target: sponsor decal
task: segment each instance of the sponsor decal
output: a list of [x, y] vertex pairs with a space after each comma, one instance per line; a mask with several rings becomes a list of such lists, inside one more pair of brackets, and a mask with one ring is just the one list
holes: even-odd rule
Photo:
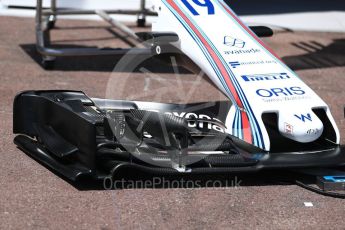
[[259, 49], [252, 48], [250, 49], [239, 49], [227, 51], [224, 51], [224, 54], [227, 55], [234, 55], [249, 54], [253, 54], [261, 52], [261, 50]]
[[272, 59], [273, 60], [266, 60], [258, 61], [254, 61], [240, 62], [241, 65], [256, 65], [271, 64], [277, 64], [277, 61]]
[[257, 65], [272, 64], [276, 64], [278, 63], [274, 60], [266, 60], [264, 61], [257, 61], [241, 62], [237, 61], [229, 62], [230, 66], [231, 65], [234, 69], [235, 67], [233, 67], [233, 63], [236, 63], [236, 67], [241, 65], [241, 66], [252, 65]]
[[236, 48], [238, 49], [228, 50], [224, 51], [224, 54], [227, 55], [231, 55], [250, 54], [254, 54], [260, 52], [261, 52], [261, 50], [256, 48], [250, 48], [244, 49], [246, 46], [246, 42], [240, 39], [229, 36], [224, 36], [223, 44], [232, 48]]
[[[225, 133], [225, 128], [220, 125], [215, 124], [215, 122], [219, 124], [223, 124], [223, 122], [222, 121], [218, 119], [213, 117], [213, 118], [207, 115], [203, 114], [192, 113], [182, 112], [164, 112], [165, 114], [172, 115], [189, 120], [188, 125], [191, 128], [205, 129], [214, 130], [220, 132]], [[156, 112], [160, 112], [157, 110], [151, 110], [149, 111]]]
[[236, 62], [229, 62], [229, 63], [233, 69], [234, 68], [235, 68], [241, 65], [240, 64], [237, 60]]
[[310, 113], [309, 113], [305, 115], [303, 114], [299, 115], [295, 114], [294, 116], [300, 120], [304, 122], [308, 121], [306, 120], [312, 121], [312, 118]]
[[307, 132], [308, 135], [315, 135], [319, 134], [321, 130], [317, 129], [309, 129]]
[[245, 47], [246, 43], [245, 41], [235, 38], [234, 38], [230, 36], [224, 36], [224, 45], [238, 48], [242, 48], [241, 49]]
[[273, 73], [269, 74], [263, 74], [245, 75], [241, 76], [244, 81], [249, 82], [266, 81], [277, 80], [281, 80], [290, 79], [290, 76], [286, 73]]
[[300, 87], [295, 86], [295, 87], [274, 88], [266, 89], [260, 89], [256, 90], [256, 94], [261, 97], [265, 98], [289, 96], [300, 95], [304, 95], [305, 93], [305, 91]]
[[285, 123], [284, 124], [284, 132], [288, 134], [291, 134], [292, 136], [293, 132], [293, 126], [291, 124]]
[[299, 95], [301, 96], [293, 96], [279, 97], [263, 98], [262, 99], [264, 102], [269, 103], [282, 103], [290, 101], [302, 100], [311, 99], [311, 97], [309, 96], [303, 95]]

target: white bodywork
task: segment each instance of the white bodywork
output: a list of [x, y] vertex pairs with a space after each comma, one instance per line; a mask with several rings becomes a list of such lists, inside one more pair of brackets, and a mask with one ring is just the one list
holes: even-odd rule
[[265, 150], [270, 151], [270, 140], [262, 119], [262, 113], [276, 113], [278, 117], [278, 127], [281, 135], [302, 143], [306, 143], [314, 141], [320, 137], [324, 129], [323, 124], [312, 109], [324, 109], [335, 130], [337, 137], [337, 143], [339, 143], [339, 132], [327, 104], [272, 52], [268, 49], [256, 35], [243, 24], [229, 7], [221, 0], [156, 0], [155, 9], [159, 15], [158, 19], [153, 25], [153, 32], [175, 32], [180, 38], [179, 48], [203, 70], [212, 80], [232, 101], [234, 105], [228, 113], [226, 124], [228, 134], [234, 135], [247, 142]]

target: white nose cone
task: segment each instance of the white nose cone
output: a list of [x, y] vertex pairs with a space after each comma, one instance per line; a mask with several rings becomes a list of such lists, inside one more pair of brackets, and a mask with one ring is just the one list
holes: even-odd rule
[[278, 125], [279, 131], [283, 136], [298, 142], [305, 143], [312, 142], [316, 140], [322, 135], [323, 131], [323, 124], [321, 120], [317, 117], [313, 111], [308, 109], [309, 110], [296, 110], [299, 112], [287, 111], [279, 111]]

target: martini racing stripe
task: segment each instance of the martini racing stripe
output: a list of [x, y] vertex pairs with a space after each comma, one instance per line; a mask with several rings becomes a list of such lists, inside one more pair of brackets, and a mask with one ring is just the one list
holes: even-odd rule
[[[197, 36], [193, 40], [199, 39], [212, 57], [212, 61], [214, 61], [221, 72], [227, 84], [231, 93], [235, 100], [234, 102], [241, 108], [243, 108], [242, 102], [237, 92], [235, 87], [231, 81], [230, 77], [220, 59], [212, 49], [200, 32], [186, 15], [182, 12], [181, 7], [176, 4], [173, 0], [167, 0], [162, 2], [166, 3], [165, 4], [174, 15], [179, 14], [188, 25], [189, 29], [190, 30], [194, 31]], [[251, 130], [250, 125], [247, 114], [243, 110], [241, 113], [242, 124], [243, 124], [242, 130], [244, 134], [243, 137], [244, 140], [249, 143], [253, 143]]]
[[[254, 137], [254, 144], [259, 147], [263, 146], [264, 149], [264, 143], [259, 125], [253, 112], [246, 96], [236, 77], [233, 72], [229, 67], [224, 59], [215, 46], [212, 42], [202, 30], [196, 23], [194, 23], [197, 28], [200, 32], [212, 47], [214, 51], [215, 51], [225, 67], [230, 75], [232, 81], [235, 85], [236, 89], [240, 96], [243, 103], [244, 107], [248, 113], [251, 124], [256, 124], [251, 126], [252, 130], [252, 132], [255, 136]], [[242, 125], [243, 120], [240, 119], [239, 121]], [[244, 124], [241, 129], [245, 127], [248, 127]], [[234, 122], [238, 122], [235, 119]], [[190, 20], [193, 21], [193, 19]]]
[[[193, 31], [196, 36], [195, 38], [194, 36], [194, 40], [199, 39], [210, 55], [211, 55], [212, 59], [215, 63], [222, 74], [226, 73], [225, 68], [221, 63], [221, 62], [210, 46], [202, 35], [201, 35], [200, 31], [196, 29], [196, 28], [186, 14], [182, 12], [181, 7], [177, 5], [174, 0], [166, 0], [162, 2], [167, 2], [169, 5], [166, 6], [171, 6], [169, 8], [174, 14], [176, 17], [176, 13], [186, 22], [188, 26], [187, 30], [189, 30]], [[229, 88], [231, 93], [234, 98], [237, 105], [242, 108], [242, 103], [236, 91], [234, 86], [230, 80], [229, 77], [228, 78], [224, 78], [226, 83]]]
[[[228, 93], [231, 98], [232, 96], [232, 101], [234, 102], [235, 101], [233, 98], [231, 93], [226, 85], [226, 83], [223, 78], [216, 65], [213, 61], [211, 56], [209, 54], [200, 40], [196, 39], [197, 35], [193, 31], [188, 28], [188, 26], [179, 15], [174, 12], [172, 8], [172, 11], [168, 5], [167, 6], [185, 28], [202, 51], [217, 75], [222, 84], [224, 88]], [[241, 123], [239, 113], [240, 109], [237, 109], [235, 114], [236, 116], [233, 123], [233, 134], [243, 140], [243, 136], [241, 132], [242, 128], [240, 127]], [[239, 106], [235, 104], [233, 104], [237, 107]]]
[[[235, 102], [235, 100], [228, 87], [225, 86], [227, 86], [225, 81], [221, 74], [220, 70], [219, 69], [212, 59], [212, 58], [205, 47], [201, 41], [197, 39], [197, 35], [191, 30], [190, 29], [184, 20], [177, 14], [167, 5], [167, 6], [169, 9], [175, 16], [180, 22], [198, 45], [200, 49], [201, 49], [205, 56], [208, 60], [213, 69], [216, 73], [224, 88], [228, 93], [230, 97], [231, 97], [233, 102]], [[239, 106], [235, 103], [234, 105], [237, 107]]]
[[[193, 19], [193, 18], [189, 17], [190, 21], [194, 23], [193, 24], [202, 35], [211, 47], [212, 47], [213, 51], [217, 53], [217, 56], [227, 70], [230, 75], [232, 83], [234, 83], [236, 88], [236, 90], [239, 94], [242, 102], [246, 111], [248, 112], [250, 122], [249, 124], [239, 116], [237, 119], [234, 119], [234, 123], [241, 124], [240, 129], [241, 131], [245, 129], [250, 126], [252, 130], [252, 132], [254, 140], [254, 145], [259, 146], [257, 147], [265, 148], [265, 146], [261, 130], [257, 120], [254, 114], [246, 96], [236, 77], [229, 66], [210, 39], [208, 37]], [[242, 140], [243, 138], [242, 134], [243, 133], [239, 132], [241, 134], [236, 136], [241, 138]], [[188, 14], [184, 12], [183, 8], [181, 8], [181, 10], [188, 18]], [[220, 80], [223, 80], [222, 79], [224, 75], [220, 75]], [[233, 129], [233, 133], [239, 133], [236, 131], [236, 132]], [[241, 111], [241, 115], [242, 114], [246, 112]], [[179, 5], [178, 2], [177, 5]], [[253, 124], [255, 125], [250, 125]]]
[[[232, 72], [228, 70], [227, 66], [224, 60], [220, 60], [220, 53], [216, 54], [217, 51], [212, 43], [208, 42], [208, 37], [202, 34], [202, 30], [195, 28], [198, 26], [194, 23], [191, 23], [191, 19], [188, 18], [185, 13], [182, 12], [181, 8], [177, 6], [175, 2], [167, 0], [171, 6], [166, 4], [170, 11], [177, 17], [181, 16], [188, 24], [189, 28], [185, 26], [188, 32], [192, 35], [190, 29], [198, 36], [193, 38], [196, 42], [199, 38], [213, 58], [210, 63], [213, 66], [212, 62], [215, 61], [218, 67], [222, 73], [220, 80], [224, 77], [226, 81], [227, 85], [236, 99], [235, 102], [242, 108], [244, 108], [250, 113], [251, 109], [248, 102], [245, 97], [243, 93], [242, 89], [238, 89], [238, 82], [234, 81], [234, 76]], [[257, 123], [255, 118], [252, 113], [248, 118], [248, 114], [245, 112], [237, 109], [237, 113], [240, 113], [240, 116], [236, 116], [234, 122], [233, 127], [238, 127], [238, 123], [242, 128], [233, 130], [233, 133], [250, 143], [253, 143], [254, 138], [254, 144], [259, 147], [264, 147], [261, 133], [258, 129]], [[241, 134], [242, 133], [238, 133], [238, 129], [239, 130], [243, 131], [243, 138]], [[256, 127], [252, 127], [250, 123], [255, 124]], [[218, 72], [218, 78], [220, 73], [217, 70], [216, 73]], [[249, 123], [249, 118], [253, 122]], [[239, 91], [241, 95], [238, 94], [238, 90]], [[258, 137], [258, 131], [260, 135]], [[171, 7], [174, 9], [172, 11]], [[180, 18], [181, 23], [183, 23]], [[175, 14], [178, 13], [179, 15]]]
[[[240, 110], [241, 116], [234, 119], [234, 123], [236, 123], [235, 127], [238, 127], [238, 123], [241, 125], [239, 129], [233, 130], [233, 134], [237, 133], [237, 137], [244, 139], [241, 131], [245, 131], [243, 132], [246, 133], [246, 129], [251, 129], [252, 135], [253, 133], [254, 145], [263, 148], [265, 148], [264, 140], [263, 139], [261, 130], [256, 118], [242, 89], [235, 76], [217, 49], [200, 27], [195, 23], [192, 18], [189, 18], [191, 22], [194, 22], [193, 24], [197, 29], [197, 31], [201, 33], [203, 38], [205, 39], [212, 48], [214, 52], [216, 52], [220, 60], [226, 69], [231, 78], [232, 83], [234, 83], [236, 88], [236, 92], [240, 93], [241, 101], [243, 104], [245, 109], [248, 113], [251, 123], [247, 120], [242, 118], [243, 114], [247, 115], [248, 114]], [[183, 8], [179, 9], [188, 17], [188, 14], [184, 12]], [[221, 79], [225, 75], [220, 75], [220, 81]], [[195, 38], [192, 39], [196, 40]]]

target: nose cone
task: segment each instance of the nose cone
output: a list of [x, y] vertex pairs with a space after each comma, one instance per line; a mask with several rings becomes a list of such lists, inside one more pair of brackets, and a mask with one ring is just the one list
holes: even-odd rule
[[288, 138], [301, 143], [307, 143], [312, 142], [318, 139], [322, 134], [324, 128], [322, 122], [315, 114], [312, 110], [294, 110], [299, 112], [289, 111], [279, 111], [278, 126], [280, 134]]

